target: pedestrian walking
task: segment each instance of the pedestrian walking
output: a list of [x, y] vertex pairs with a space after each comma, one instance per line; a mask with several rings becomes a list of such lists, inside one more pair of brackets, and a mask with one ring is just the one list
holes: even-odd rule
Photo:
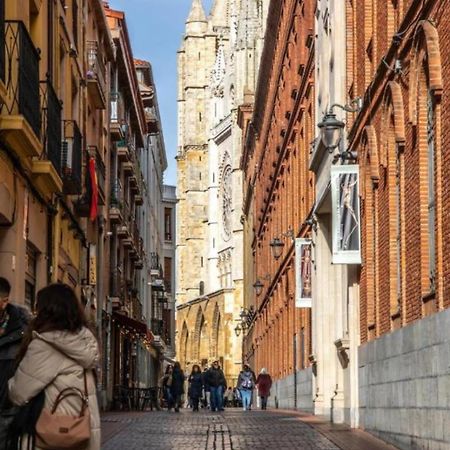
[[[62, 440], [66, 444], [65, 448], [76, 448], [82, 450], [100, 450], [100, 419], [97, 401], [94, 371], [99, 359], [99, 352], [97, 340], [89, 327], [81, 304], [71, 286], [59, 283], [50, 285], [40, 290], [37, 295], [36, 314], [25, 335], [18, 357], [19, 365], [14, 375], [8, 382], [10, 400], [16, 405], [33, 405], [36, 398], [42, 397], [41, 412], [37, 411], [39, 404], [34, 412], [38, 419], [33, 428], [29, 422], [24, 424], [26, 433], [18, 437], [19, 448], [52, 449], [60, 449]], [[79, 421], [77, 432], [72, 427], [75, 421]], [[74, 446], [68, 447], [70, 441]], [[62, 421], [67, 422], [62, 427]], [[51, 414], [55, 410], [57, 414]]]
[[238, 379], [238, 388], [241, 396], [243, 408], [244, 411], [250, 410], [251, 406], [252, 392], [255, 386], [255, 382], [254, 375], [249, 366], [245, 364], [242, 371], [240, 373]]
[[172, 381], [173, 366], [169, 364], [166, 368], [164, 376], [161, 379], [160, 384], [162, 389], [163, 397], [169, 411], [170, 411], [173, 402], [172, 401], [171, 389]]
[[206, 377], [208, 386], [209, 386], [211, 394], [210, 393], [211, 411], [223, 411], [223, 393], [226, 388], [226, 380], [223, 372], [219, 365], [219, 363], [216, 359], [208, 371]]
[[267, 407], [267, 402], [270, 395], [270, 390], [272, 385], [272, 381], [271, 377], [267, 372], [266, 368], [262, 368], [256, 380], [256, 384], [258, 391], [258, 395], [261, 400], [261, 409], [266, 411]]
[[233, 389], [234, 388], [229, 387], [226, 392], [224, 397], [225, 399], [225, 405], [226, 407], [230, 407], [234, 406], [234, 402], [235, 396]]
[[190, 397], [192, 404], [193, 411], [199, 411], [199, 401], [202, 396], [203, 380], [202, 374], [199, 366], [197, 365], [192, 366], [192, 371], [188, 379], [190, 393]]
[[210, 387], [208, 384], [208, 368], [206, 365], [202, 373], [203, 393], [202, 406], [205, 408], [210, 408]]
[[175, 412], [179, 412], [179, 409], [181, 405], [181, 398], [185, 391], [184, 387], [185, 379], [184, 373], [181, 368], [180, 362], [175, 362], [173, 367], [172, 378], [172, 383], [170, 387], [171, 399], [171, 404], [169, 409], [172, 407], [174, 407]]
[[[30, 317], [29, 313], [24, 308], [14, 305], [10, 301], [10, 297], [11, 287], [7, 279], [0, 277], [0, 443], [6, 443], [7, 437], [7, 432], [17, 410], [8, 400], [8, 381], [14, 374], [16, 363], [16, 359], [22, 340], [23, 336], [28, 324]], [[0, 448], [3, 450], [4, 446], [0, 444]]]

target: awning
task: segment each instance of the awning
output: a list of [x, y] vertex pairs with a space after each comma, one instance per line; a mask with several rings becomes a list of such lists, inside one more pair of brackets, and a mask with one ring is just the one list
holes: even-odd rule
[[136, 332], [146, 338], [151, 343], [154, 339], [153, 333], [148, 329], [146, 324], [133, 318], [127, 316], [113, 311], [113, 320], [117, 321], [119, 325], [128, 329], [128, 330]]

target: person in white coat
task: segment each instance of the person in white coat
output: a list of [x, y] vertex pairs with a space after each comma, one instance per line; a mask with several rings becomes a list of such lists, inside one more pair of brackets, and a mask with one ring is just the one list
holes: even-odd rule
[[[37, 314], [30, 326], [19, 354], [20, 363], [14, 375], [8, 382], [10, 400], [16, 405], [24, 405], [44, 390], [45, 394], [44, 408], [51, 410], [60, 392], [69, 387], [77, 388], [83, 393], [87, 387], [91, 434], [88, 444], [80, 450], [100, 450], [101, 443], [99, 410], [96, 395], [96, 387], [94, 371], [99, 359], [98, 343], [88, 324], [81, 304], [72, 288], [66, 284], [51, 284], [38, 292], [36, 306]], [[77, 396], [68, 396], [60, 402], [57, 409], [57, 414], [75, 416], [80, 413], [81, 401]], [[23, 438], [21, 447], [25, 447]], [[37, 444], [35, 449], [40, 450]], [[85, 374], [87, 383], [85, 387]]]

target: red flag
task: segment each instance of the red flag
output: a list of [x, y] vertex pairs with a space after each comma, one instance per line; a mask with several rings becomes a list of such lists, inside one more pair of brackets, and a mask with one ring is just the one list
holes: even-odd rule
[[98, 210], [98, 188], [96, 170], [95, 158], [90, 156], [89, 163], [89, 173], [91, 184], [91, 193], [90, 212], [89, 217], [92, 222], [96, 221]]

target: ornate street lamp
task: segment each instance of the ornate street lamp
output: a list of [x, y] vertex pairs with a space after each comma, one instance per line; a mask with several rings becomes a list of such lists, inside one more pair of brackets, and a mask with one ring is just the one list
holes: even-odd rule
[[271, 240], [270, 245], [271, 248], [272, 254], [277, 261], [281, 256], [283, 251], [283, 249], [285, 244], [284, 243], [280, 238], [276, 237], [275, 238]]
[[[345, 123], [337, 119], [336, 114], [332, 111], [337, 107], [348, 112], [357, 112], [361, 110], [362, 106], [362, 98], [357, 98], [347, 105], [333, 104], [325, 115], [322, 121], [318, 125], [320, 130], [322, 143], [328, 150], [331, 153], [338, 147], [342, 139]], [[353, 159], [353, 155], [349, 151], [343, 152], [344, 159]]]
[[345, 126], [344, 122], [337, 119], [331, 108], [330, 110], [324, 117], [322, 121], [318, 124], [321, 134], [321, 139], [323, 144], [331, 154], [334, 149], [338, 147], [340, 142], [342, 138], [343, 130]]
[[237, 324], [234, 330], [236, 337], [239, 337], [241, 333], [242, 329], [240, 325], [241, 324]]

